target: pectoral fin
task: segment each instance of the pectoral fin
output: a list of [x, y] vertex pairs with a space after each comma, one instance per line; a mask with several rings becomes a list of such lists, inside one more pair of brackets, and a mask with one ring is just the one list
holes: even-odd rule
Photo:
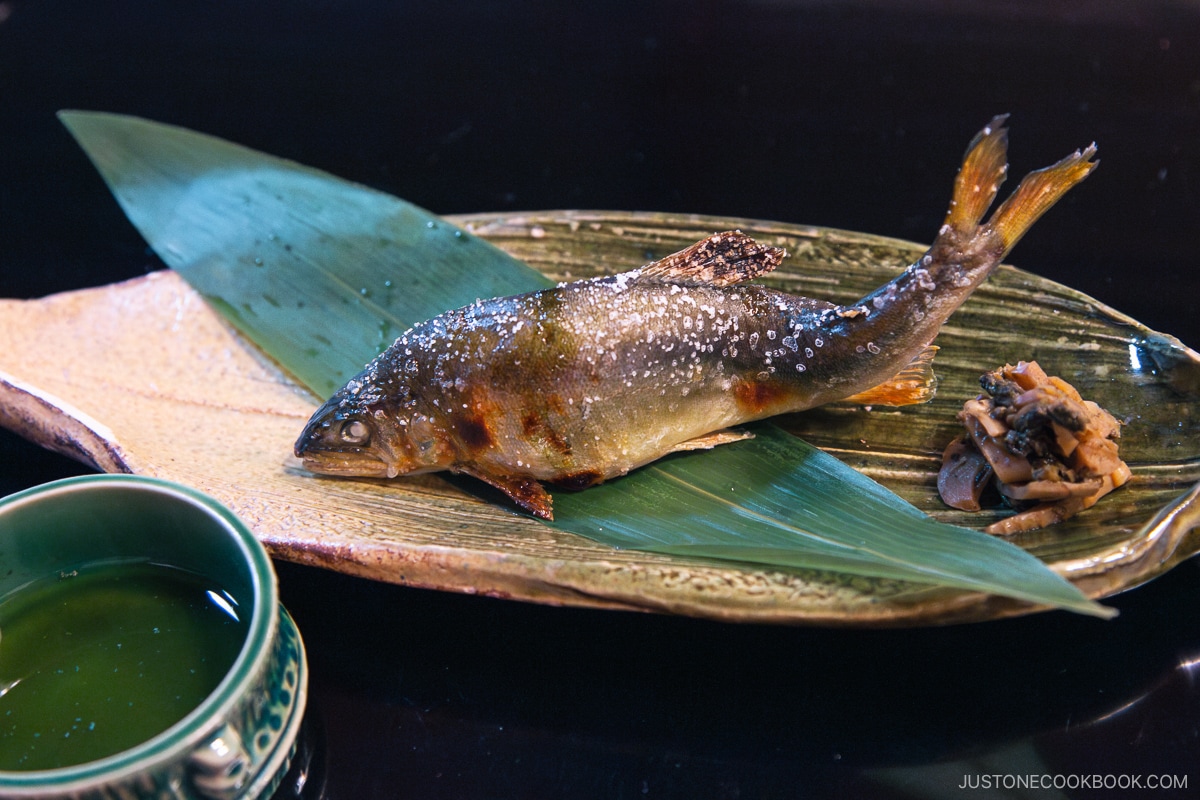
[[711, 449], [720, 445], [755, 438], [753, 433], [728, 429], [722, 429], [676, 444], [669, 452], [680, 452]]
[[460, 467], [455, 470], [479, 479], [508, 495], [518, 506], [537, 517], [548, 520], [553, 520], [552, 505], [552, 497], [538, 481], [530, 477], [497, 475], [472, 467]]
[[907, 366], [891, 379], [870, 389], [847, 398], [844, 402], [862, 405], [898, 406], [928, 402], [933, 399], [936, 392], [937, 379], [932, 368], [932, 363], [938, 347], [930, 345], [911, 361]]

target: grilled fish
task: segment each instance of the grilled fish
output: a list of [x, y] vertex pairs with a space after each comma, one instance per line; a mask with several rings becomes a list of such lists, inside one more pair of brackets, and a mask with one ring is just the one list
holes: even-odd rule
[[710, 447], [747, 437], [729, 426], [844, 399], [897, 404], [921, 399], [928, 391], [930, 344], [944, 322], [988, 276], [1037, 218], [1096, 167], [1094, 144], [1026, 177], [986, 223], [981, 222], [1007, 172], [1005, 117], [997, 117], [972, 140], [958, 174], [945, 221], [928, 252], [889, 283], [846, 307], [746, 282], [775, 268], [786, 254], [735, 231], [718, 233], [674, 255], [622, 274], [579, 281], [532, 293], [480, 301], [420, 323], [403, 334], [315, 413], [296, 442], [295, 452], [311, 472], [336, 475], [385, 477], [444, 470], [471, 475], [503, 491], [520, 507], [539, 517], [552, 519], [552, 500], [542, 481], [575, 490], [615, 477], [676, 451]]

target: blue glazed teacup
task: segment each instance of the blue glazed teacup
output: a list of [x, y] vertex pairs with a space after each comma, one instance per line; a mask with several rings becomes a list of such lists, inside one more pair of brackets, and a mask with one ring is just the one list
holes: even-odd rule
[[[287, 771], [306, 703], [307, 669], [303, 645], [293, 621], [279, 603], [275, 575], [266, 552], [245, 525], [215, 500], [188, 488], [152, 478], [124, 475], [95, 475], [54, 482], [0, 499], [0, 618], [11, 631], [19, 630], [29, 592], [56, 590], [60, 582], [100, 569], [119, 586], [123, 575], [159, 568], [215, 588], [205, 594], [237, 623], [229, 625], [228, 669], [214, 672], [212, 690], [202, 687], [194, 706], [145, 739], [110, 754], [48, 767], [43, 763], [27, 770], [7, 764], [0, 771], [0, 798], [70, 798], [80, 800], [119, 798], [182, 798], [200, 800], [250, 800], [271, 795]], [[21, 739], [38, 754], [42, 731], [30, 732], [29, 720], [6, 727], [6, 701], [17, 701], [21, 678], [0, 674], [0, 754], [7, 745], [13, 754]], [[81, 715], [64, 736], [95, 734], [95, 723]], [[0, 664], [4, 664], [5, 647], [22, 647], [0, 624]], [[105, 692], [104, 684], [93, 679], [82, 692]], [[179, 626], [173, 635], [190, 636], [191, 627]], [[37, 660], [26, 645], [22, 657]], [[153, 612], [159, 595], [147, 601]], [[5, 618], [5, 604], [15, 610]]]

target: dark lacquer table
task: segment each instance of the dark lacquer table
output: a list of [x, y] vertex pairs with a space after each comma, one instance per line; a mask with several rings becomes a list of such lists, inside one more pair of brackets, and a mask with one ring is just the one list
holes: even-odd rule
[[[128, 112], [205, 131], [381, 188], [441, 213], [512, 209], [605, 208], [696, 212], [820, 224], [929, 242], [941, 220], [951, 175], [969, 137], [995, 113], [1011, 112], [1013, 172], [1024, 173], [1096, 139], [1103, 167], [1028, 234], [1011, 257], [1017, 265], [1072, 286], [1194, 346], [1200, 343], [1200, 8], [1180, 2], [954, 4], [934, 2], [600, 2], [576, 9], [565, 3], [143, 2], [0, 1], [0, 296], [28, 297], [111, 282], [160, 268], [53, 115], [68, 107]], [[294, 772], [280, 797], [457, 798], [1125, 797], [1095, 786], [1170, 783], [1143, 796], [1182, 797], [1200, 793], [1200, 562], [1111, 600], [1122, 614], [1109, 623], [1058, 612], [975, 626], [907, 631], [818, 630], [732, 625], [669, 617], [553, 608], [395, 587], [279, 563], [282, 599], [298, 620], [311, 660], [310, 708], [300, 749], [306, 784]], [[3, 433], [0, 437], [0, 492], [88, 470]]]

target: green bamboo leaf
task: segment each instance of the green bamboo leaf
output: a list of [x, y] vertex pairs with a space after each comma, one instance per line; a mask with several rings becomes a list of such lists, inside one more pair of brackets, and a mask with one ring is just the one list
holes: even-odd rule
[[1046, 603], [1053, 593], [1055, 604], [1094, 612], [1093, 604], [1080, 604], [1075, 587], [1065, 581], [1049, 581], [1035, 588], [1017, 576], [1047, 571], [1035, 557], [1001, 539], [932, 520], [878, 484], [829, 455], [770, 424], [752, 425], [756, 439], [723, 446], [695, 459], [694, 454], [672, 456], [643, 469], [632, 488], [611, 482], [580, 493], [556, 495], [556, 526], [617, 547], [774, 566], [816, 569], [978, 590]]
[[[119, 115], [64, 111], [61, 119], [91, 158], [128, 216], [163, 260], [220, 309], [237, 328], [321, 397], [333, 392], [411, 323], [475, 300], [548, 286], [548, 279], [493, 246], [404, 201], [297, 164], [187, 130]], [[787, 568], [822, 569], [988, 592], [1099, 616], [1112, 615], [1020, 548], [979, 533], [934, 522], [894, 494], [833, 458], [768, 424], [756, 426], [755, 440], [667, 459], [619, 480], [580, 493], [556, 493], [556, 527], [618, 547]]]
[[64, 111], [59, 117], [84, 148], [109, 185], [123, 210], [167, 265], [176, 270], [243, 333], [320, 396], [330, 395], [411, 324], [478, 299], [550, 286], [547, 278], [490, 244], [443, 221], [430, 212], [386, 194], [333, 178], [326, 173], [188, 130], [121, 115]]

